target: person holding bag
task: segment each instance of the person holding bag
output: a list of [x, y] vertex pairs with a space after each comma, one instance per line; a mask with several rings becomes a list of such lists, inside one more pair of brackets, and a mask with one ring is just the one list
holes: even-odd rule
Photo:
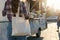
[[[12, 34], [14, 36], [23, 36], [30, 35], [30, 29], [29, 20], [26, 20], [25, 18], [27, 14], [27, 13], [24, 2], [22, 1], [20, 1], [19, 4], [19, 9], [17, 10], [19, 10], [16, 15], [16, 17], [12, 17], [12, 29], [13, 27]], [[19, 15], [18, 16], [18, 14], [19, 14]], [[15, 26], [15, 24], [16, 24], [16, 25]], [[27, 26], [28, 26], [28, 27], [27, 28]], [[16, 31], [15, 32], [15, 30], [16, 30]], [[21, 32], [21, 30], [22, 30], [22, 31]], [[16, 35], [16, 33], [17, 33], [17, 34]]]
[[7, 17], [10, 23], [12, 21], [12, 17], [11, 10], [11, 0], [7, 0], [5, 3], [4, 10], [2, 12], [2, 16], [6, 16], [7, 14]]
[[19, 6], [19, 16], [20, 18], [23, 14], [24, 15], [25, 19], [29, 19], [29, 15], [27, 13], [26, 6], [24, 2], [22, 1], [20, 1]]
[[[6, 0], [5, 4], [4, 9], [2, 12], [2, 16], [4, 16], [5, 18], [6, 14], [8, 19], [9, 23], [8, 21], [7, 32], [7, 39], [9, 40], [13, 40], [15, 38], [11, 36], [12, 28], [12, 18], [11, 7], [11, 0]], [[4, 11], [5, 11], [5, 12], [4, 13]]]
[[[8, 23], [8, 27], [7, 27], [7, 37], [8, 37], [8, 40], [27, 40], [27, 37], [26, 36], [12, 36], [12, 31], [13, 29], [12, 29], [12, 16], [16, 17], [16, 13], [15, 10], [12, 10], [12, 9], [15, 9], [15, 7], [14, 6], [16, 6], [17, 5], [17, 8], [18, 8], [18, 5], [17, 4], [19, 4], [18, 2], [16, 2], [16, 0], [14, 0], [13, 2], [16, 2], [17, 4], [15, 5], [15, 3], [12, 3], [12, 0], [8, 0], [5, 3], [6, 14], [9, 21]], [[14, 5], [11, 5], [14, 4]], [[12, 7], [14, 7], [12, 8]], [[15, 21], [15, 22], [17, 22]], [[19, 1], [19, 0], [18, 0]], [[24, 14], [23, 14], [24, 15]], [[18, 20], [17, 20], [18, 21]], [[28, 28], [28, 27], [27, 28]], [[27, 30], [28, 31], [28, 30]]]
[[[25, 18], [25, 13], [27, 13], [25, 7], [24, 7], [24, 2], [21, 2], [18, 0], [17, 1], [15, 0], [13, 2], [16, 1], [17, 4], [20, 4], [16, 6], [19, 6], [18, 8], [19, 8], [17, 14], [15, 14], [16, 15], [16, 17], [12, 17], [12, 36], [15, 37], [15, 40], [27, 40], [27, 38], [26, 35], [28, 35], [28, 33], [31, 34], [29, 33], [30, 32], [29, 27], [26, 26], [27, 25], [30, 26], [26, 23], [26, 25], [25, 25], [25, 22], [28, 22], [24, 19]], [[14, 16], [14, 11], [12, 10], [13, 16]], [[14, 7], [15, 10], [15, 7], [14, 6], [16, 5], [12, 5], [12, 7]], [[19, 3], [17, 1], [19, 1]], [[25, 11], [23, 11], [24, 9]], [[19, 15], [17, 15], [19, 13]], [[15, 34], [17, 32], [17, 34]], [[16, 32], [15, 29], [16, 29]], [[13, 3], [12, 3], [13, 4]], [[14, 3], [15, 4], [15, 3]], [[25, 26], [24, 26], [25, 25]], [[20, 33], [19, 32], [20, 32]], [[27, 33], [26, 33], [27, 32]]]

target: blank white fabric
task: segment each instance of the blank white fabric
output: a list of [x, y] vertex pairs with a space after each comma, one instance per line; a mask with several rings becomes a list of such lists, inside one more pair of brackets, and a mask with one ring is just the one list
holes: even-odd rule
[[30, 26], [29, 21], [24, 19], [23, 17], [12, 17], [12, 36], [22, 36], [27, 35], [31, 35]]

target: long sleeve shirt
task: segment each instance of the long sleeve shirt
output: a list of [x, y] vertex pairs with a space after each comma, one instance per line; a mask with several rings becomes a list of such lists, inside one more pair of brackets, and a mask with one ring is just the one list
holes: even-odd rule
[[5, 3], [4, 10], [5, 10], [7, 14], [11, 14], [11, 2], [6, 1]]

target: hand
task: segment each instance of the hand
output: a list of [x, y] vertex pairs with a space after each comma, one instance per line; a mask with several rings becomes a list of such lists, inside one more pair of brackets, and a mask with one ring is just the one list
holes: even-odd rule
[[4, 10], [3, 9], [2, 14], [3, 17], [6, 16], [6, 11]]

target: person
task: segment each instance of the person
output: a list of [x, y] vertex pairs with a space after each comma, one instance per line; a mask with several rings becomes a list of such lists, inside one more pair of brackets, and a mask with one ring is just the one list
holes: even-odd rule
[[35, 19], [33, 18], [38, 18], [36, 13], [35, 10], [36, 9], [33, 9], [30, 15], [30, 25], [32, 32], [31, 30], [31, 34], [35, 34], [36, 32], [36, 37], [40, 37], [41, 31], [40, 24], [39, 23], [39, 19]]
[[11, 0], [7, 0], [5, 3], [4, 10], [1, 12], [5, 11], [5, 17], [7, 15], [8, 20], [11, 22], [12, 20], [11, 8]]
[[60, 22], [60, 16], [58, 14], [57, 25], [58, 26], [57, 29], [58, 29], [57, 32], [59, 32]]
[[[13, 13], [13, 16], [16, 16], [16, 13], [19, 13], [19, 16], [18, 17], [23, 17], [26, 12], [26, 9], [23, 1], [21, 2], [20, 0], [17, 1], [17, 0], [13, 0], [13, 2], [16, 2], [11, 4], [13, 4], [12, 7], [14, 7], [14, 8], [12, 8], [12, 13]], [[13, 40], [27, 40], [27, 37], [26, 36], [13, 36]], [[16, 9], [18, 9], [18, 11], [15, 12]], [[17, 6], [17, 8], [15, 9], [15, 6]], [[13, 9], [15, 9], [14, 11]], [[15, 4], [16, 4], [16, 5]], [[19, 9], [18, 8], [19, 8]]]
[[[12, 1], [13, 0], [8, 0], [5, 2], [5, 6], [4, 9], [6, 10], [6, 14], [9, 21], [8, 23], [7, 30], [7, 34], [8, 40], [27, 40], [27, 37], [25, 36], [14, 36], [10, 35], [12, 34], [12, 16], [16, 17], [15, 16], [17, 15], [13, 13], [16, 12], [15, 13], [18, 11], [15, 12], [14, 9], [12, 12], [12, 6], [13, 6], [11, 2], [12, 2]], [[18, 2], [17, 2], [17, 4], [20, 4]], [[16, 1], [14, 0], [13, 2]], [[16, 5], [15, 4], [15, 6], [16, 6]], [[17, 6], [18, 6], [18, 5], [17, 5]]]
[[[13, 15], [12, 16], [16, 17], [16, 13], [18, 13], [18, 7], [21, 7], [19, 5], [20, 1], [18, 0], [13, 0], [13, 2], [16, 2], [11, 4], [12, 6], [12, 13]], [[27, 37], [25, 36], [11, 36], [12, 30], [12, 28], [10, 28], [11, 30], [10, 31], [10, 35], [9, 33], [10, 37], [9, 40], [27, 40]], [[14, 8], [15, 10], [13, 10]], [[11, 0], [11, 2], [12, 2], [12, 1]], [[15, 6], [15, 4], [16, 4], [16, 5]], [[16, 8], [17, 9], [15, 9], [15, 8]], [[15, 13], [15, 11], [16, 11], [16, 12]], [[18, 15], [18, 17], [19, 17], [19, 16]], [[10, 24], [9, 23], [9, 25], [10, 25]]]
[[12, 19], [11, 8], [11, 0], [6, 0], [4, 8], [4, 11], [6, 11], [6, 13], [9, 23], [8, 21], [7, 32], [7, 39], [9, 40], [13, 40], [13, 37], [11, 36], [12, 28]]

